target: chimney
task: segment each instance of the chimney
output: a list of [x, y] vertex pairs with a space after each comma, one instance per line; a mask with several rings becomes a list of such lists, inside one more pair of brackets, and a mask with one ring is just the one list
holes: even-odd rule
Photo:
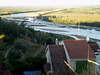
[[59, 45], [59, 42], [57, 38], [56, 37], [55, 44], [55, 45]]
[[86, 42], [89, 42], [90, 38], [88, 37], [86, 37]]

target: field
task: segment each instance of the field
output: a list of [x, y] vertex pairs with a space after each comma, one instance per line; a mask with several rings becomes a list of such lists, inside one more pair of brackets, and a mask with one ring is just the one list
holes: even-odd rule
[[21, 13], [25, 12], [38, 11], [49, 11], [55, 9], [55, 8], [50, 7], [52, 8], [48, 8], [44, 7], [46, 8], [42, 7], [0, 7], [0, 15], [8, 15], [14, 13]]
[[[78, 24], [92, 26], [96, 26], [100, 27], [100, 8], [69, 8], [67, 9], [66, 7], [66, 10], [55, 12], [49, 14], [45, 14], [43, 15], [44, 17], [47, 16], [51, 16], [51, 17], [48, 18], [49, 20], [55, 23], [68, 24]], [[56, 18], [52, 18], [52, 16], [55, 16], [56, 16]]]
[[[92, 6], [90, 7], [66, 7], [60, 8], [62, 7], [57, 8], [59, 7], [53, 7], [55, 8], [51, 7], [50, 8], [46, 7], [45, 8], [43, 7], [0, 7], [0, 15], [2, 15], [2, 17], [8, 17], [11, 15], [9, 14], [16, 13], [30, 12], [35, 11], [41, 11], [38, 13], [32, 13], [26, 14], [31, 17], [36, 16], [40, 13], [43, 17], [43, 20], [48, 21], [54, 22], [54, 23], [69, 24], [67, 25], [73, 24], [77, 25], [78, 24], [82, 25], [93, 26], [100, 27], [100, 6]], [[57, 9], [61, 9], [63, 10], [52, 12], [49, 11], [55, 10]]]

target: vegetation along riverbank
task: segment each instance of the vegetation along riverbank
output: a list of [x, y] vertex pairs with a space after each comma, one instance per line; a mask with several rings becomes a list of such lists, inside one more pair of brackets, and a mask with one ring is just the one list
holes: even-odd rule
[[40, 18], [39, 16], [37, 17], [41, 19], [42, 16], [42, 20], [53, 22], [55, 23], [68, 24], [68, 25], [73, 24], [77, 25], [80, 24], [80, 25], [93, 26], [100, 27], [100, 7], [91, 7], [93, 8], [89, 7], [91, 8], [87, 7], [83, 8], [79, 7], [81, 8], [69, 8], [67, 9], [66, 7], [66, 10], [54, 12], [52, 13], [40, 15]]

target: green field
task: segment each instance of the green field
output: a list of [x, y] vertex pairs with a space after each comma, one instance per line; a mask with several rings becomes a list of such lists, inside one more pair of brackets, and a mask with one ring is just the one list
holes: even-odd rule
[[56, 8], [49, 7], [51, 8], [48, 8], [44, 7], [46, 8], [42, 7], [0, 7], [0, 15], [8, 15], [14, 13], [20, 13], [25, 12], [38, 11], [47, 11], [55, 9]]
[[68, 10], [66, 10], [55, 12], [48, 14], [43, 15], [44, 17], [47, 16], [56, 16], [56, 18], [49, 17], [48, 20], [54, 22], [54, 23], [69, 24], [76, 24], [77, 25], [78, 24], [91, 26], [95, 26], [100, 27], [100, 7], [96, 8], [97, 7], [93, 8], [92, 7], [90, 8], [67, 8], [69, 9], [65, 8]]

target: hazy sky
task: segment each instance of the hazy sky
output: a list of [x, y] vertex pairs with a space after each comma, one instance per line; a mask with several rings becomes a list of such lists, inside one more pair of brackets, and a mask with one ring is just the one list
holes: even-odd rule
[[100, 5], [100, 0], [0, 0], [0, 6], [53, 6], [56, 5], [54, 6], [59, 5]]

